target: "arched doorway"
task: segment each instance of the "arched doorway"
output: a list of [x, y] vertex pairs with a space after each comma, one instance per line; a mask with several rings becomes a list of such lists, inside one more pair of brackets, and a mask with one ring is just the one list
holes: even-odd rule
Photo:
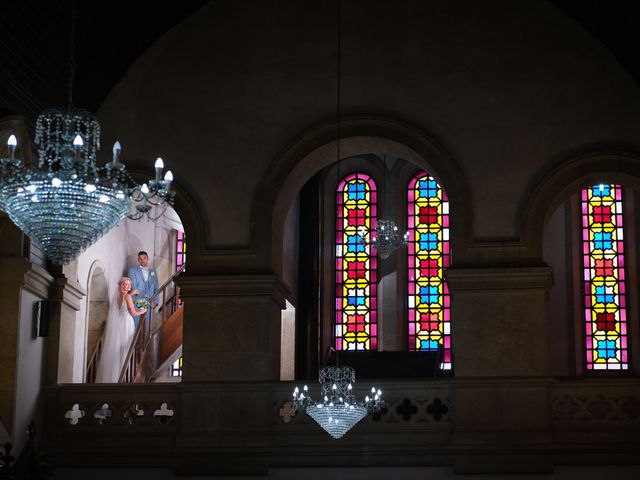
[[100, 359], [101, 347], [101, 340], [104, 332], [109, 311], [109, 302], [108, 289], [104, 265], [100, 260], [96, 260], [92, 264], [89, 275], [87, 293], [86, 326], [85, 359], [85, 382], [92, 383], [95, 381], [95, 367], [98, 363]]
[[[95, 382], [100, 360], [106, 353], [102, 344], [109, 315], [109, 307], [117, 292], [119, 279], [123, 276], [131, 276], [131, 269], [138, 267], [138, 252], [147, 252], [150, 267], [159, 287], [155, 294], [153, 313], [146, 323], [146, 330], [138, 336], [144, 337], [127, 355], [135, 350], [133, 373], [128, 373], [118, 381], [133, 382], [179, 381], [182, 350], [182, 316], [177, 322], [173, 315], [179, 310], [181, 316], [182, 304], [174, 279], [181, 272], [186, 260], [186, 236], [180, 217], [173, 208], [168, 208], [154, 221], [134, 221], [127, 219], [99, 240], [65, 268], [65, 274], [77, 276], [81, 287], [86, 289], [86, 299], [78, 315], [83, 321], [77, 324], [75, 337], [66, 341], [73, 344], [73, 374], [76, 382]], [[146, 367], [144, 375], [137, 375], [136, 370], [143, 362]], [[128, 372], [124, 366], [128, 360], [123, 363], [123, 371]], [[170, 325], [162, 325], [171, 319]]]

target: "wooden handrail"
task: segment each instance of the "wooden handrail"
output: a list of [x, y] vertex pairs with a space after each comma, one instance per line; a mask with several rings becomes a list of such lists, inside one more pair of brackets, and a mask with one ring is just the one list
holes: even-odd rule
[[90, 356], [86, 366], [85, 381], [87, 383], [95, 383], [97, 372], [97, 367], [102, 351], [102, 344], [104, 339], [106, 328], [105, 329], [106, 321], [101, 328], [101, 333], [97, 343], [94, 348], [92, 353]]
[[150, 381], [157, 376], [159, 367], [174, 353], [178, 350], [182, 343], [183, 306], [180, 306], [152, 335], [138, 362], [136, 374], [133, 381], [137, 383]]
[[151, 297], [154, 298], [171, 283], [173, 282], [175, 278], [181, 274], [185, 270], [186, 266], [186, 264], [185, 264], [173, 274], [160, 286], [158, 288]]
[[[178, 299], [178, 292], [174, 292], [168, 300], [166, 290], [185, 269], [184, 265], [168, 278], [153, 294], [151, 299], [157, 298], [162, 293], [162, 302], [157, 312], [161, 314], [157, 325], [153, 325], [154, 315], [154, 309], [150, 309], [140, 318], [123, 364], [119, 378], [119, 383], [131, 383], [136, 381], [139, 377], [138, 370], [145, 351], [149, 347], [149, 342], [153, 335], [171, 315], [177, 307]], [[168, 309], [171, 312], [167, 315]], [[170, 308], [166, 308], [169, 304]]]
[[142, 351], [145, 334], [144, 334], [146, 327], [146, 314], [140, 317], [138, 324], [136, 328], [128, 351], [119, 376], [118, 381], [120, 383], [132, 383], [135, 377], [135, 373]]

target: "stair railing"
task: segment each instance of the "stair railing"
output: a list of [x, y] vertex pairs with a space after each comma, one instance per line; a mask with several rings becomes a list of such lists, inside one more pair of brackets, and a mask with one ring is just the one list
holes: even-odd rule
[[103, 342], [105, 333], [105, 329], [103, 326], [102, 332], [94, 349], [88, 360], [86, 368], [85, 381], [87, 383], [95, 383], [97, 372], [97, 367], [99, 362], [101, 358]]
[[[182, 267], [178, 270], [166, 281], [158, 288], [154, 294], [153, 299], [162, 296], [162, 301], [158, 310], [158, 316], [159, 316], [157, 324], [150, 334], [154, 332], [163, 325], [166, 320], [171, 316], [182, 303], [182, 301], [179, 296], [179, 287], [174, 284], [174, 279], [184, 271], [186, 265], [182, 265]], [[168, 292], [168, 289], [172, 283], [174, 286], [173, 292]]]
[[[139, 376], [138, 373], [140, 366], [140, 362], [152, 336], [175, 311], [182, 303], [179, 294], [179, 289], [174, 283], [175, 278], [179, 276], [186, 269], [184, 265], [167, 279], [152, 295], [151, 299], [157, 299], [161, 297], [162, 301], [157, 309], [157, 321], [153, 322], [156, 318], [156, 308], [150, 308], [145, 315], [140, 317], [119, 377], [119, 383], [134, 383]], [[171, 285], [175, 287], [172, 292], [170, 289]]]

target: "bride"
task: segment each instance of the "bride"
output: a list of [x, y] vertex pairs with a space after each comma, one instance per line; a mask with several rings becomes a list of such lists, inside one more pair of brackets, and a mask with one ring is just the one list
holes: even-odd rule
[[101, 355], [96, 374], [96, 383], [111, 383], [118, 382], [120, 374], [134, 334], [134, 324], [133, 317], [146, 314], [147, 308], [136, 310], [131, 295], [131, 286], [131, 280], [127, 277], [121, 277], [118, 283], [118, 290], [110, 306]]

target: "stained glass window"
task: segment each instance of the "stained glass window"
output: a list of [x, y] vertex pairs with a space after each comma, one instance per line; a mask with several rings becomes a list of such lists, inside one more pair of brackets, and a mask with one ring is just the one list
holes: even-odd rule
[[335, 350], [377, 350], [377, 304], [376, 285], [377, 260], [369, 245], [363, 241], [364, 231], [374, 229], [377, 215], [377, 195], [375, 181], [363, 173], [353, 173], [344, 177], [338, 185], [336, 200], [336, 294], [335, 327]]
[[408, 188], [408, 317], [409, 351], [432, 351], [441, 348], [443, 352], [442, 369], [451, 369], [450, 306], [450, 295], [443, 273], [450, 263], [449, 220], [449, 204], [446, 193], [433, 177], [422, 171], [410, 180]]
[[186, 260], [186, 237], [184, 232], [177, 231], [176, 244], [176, 272], [185, 264]]
[[170, 376], [175, 377], [181, 377], [182, 375], [182, 356], [172, 364], [170, 368]]
[[588, 370], [628, 370], [628, 355], [624, 257], [624, 243], [621, 186], [612, 184], [602, 184], [583, 189], [581, 193], [582, 223], [582, 249], [584, 280], [583, 285], [586, 358], [586, 366]]

